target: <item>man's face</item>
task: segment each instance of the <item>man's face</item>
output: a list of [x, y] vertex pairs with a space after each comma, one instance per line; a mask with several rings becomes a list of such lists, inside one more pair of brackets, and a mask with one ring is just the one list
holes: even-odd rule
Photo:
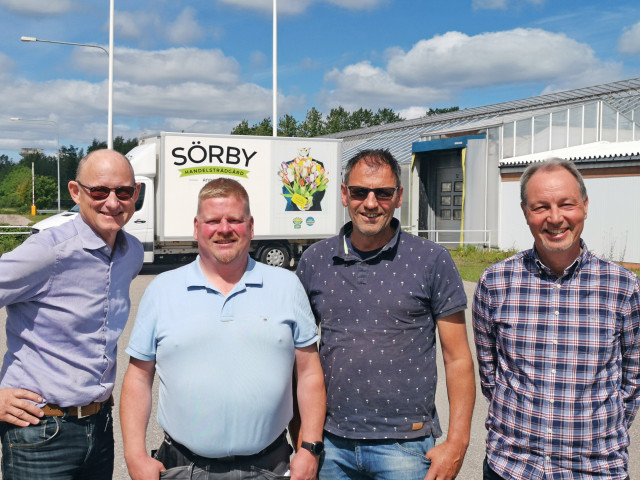
[[564, 168], [560, 167], [550, 170], [537, 171], [529, 180], [526, 187], [526, 205], [521, 205], [528, 225], [534, 238], [536, 249], [542, 260], [567, 258], [565, 269], [580, 253], [580, 238], [587, 215], [588, 199], [583, 201], [577, 181], [571, 173]]
[[194, 237], [197, 242], [202, 260], [214, 264], [229, 264], [235, 261], [244, 264], [250, 248], [250, 242], [253, 237], [253, 219], [246, 210], [243, 200], [236, 196], [232, 195], [227, 197], [210, 198], [202, 201], [197, 215], [194, 220]]
[[[135, 184], [127, 159], [116, 152], [110, 151], [100, 151], [90, 158], [81, 170], [77, 181], [70, 181], [68, 187], [72, 198], [79, 206], [80, 213], [86, 224], [90, 227], [113, 248], [117, 232], [128, 222], [135, 210], [135, 203], [138, 197], [140, 186]], [[126, 200], [119, 199], [114, 191], [110, 192], [107, 198], [100, 200], [92, 198], [89, 191], [77, 182], [89, 187], [105, 186], [111, 188], [126, 186], [137, 186], [134, 195]]]
[[353, 231], [351, 235], [352, 242], [356, 248], [371, 250], [384, 246], [390, 239], [393, 230], [390, 225], [394, 212], [402, 203], [402, 186], [398, 189], [390, 200], [378, 200], [372, 191], [364, 200], [357, 200], [353, 198], [348, 190], [347, 186], [357, 186], [369, 188], [397, 187], [397, 182], [391, 168], [386, 165], [367, 165], [364, 161], [360, 161], [352, 169], [349, 176], [348, 185], [342, 184], [342, 204], [348, 208], [350, 217], [353, 223]]

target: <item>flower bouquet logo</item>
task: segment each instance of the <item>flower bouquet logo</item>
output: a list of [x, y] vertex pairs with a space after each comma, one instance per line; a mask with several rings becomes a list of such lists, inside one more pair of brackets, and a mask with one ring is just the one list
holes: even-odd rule
[[282, 190], [282, 194], [287, 200], [285, 211], [321, 211], [321, 207], [320, 203], [323, 197], [329, 180], [328, 173], [321, 162], [313, 159], [309, 156], [310, 148], [300, 148], [296, 158], [288, 162], [282, 162], [279, 170], [277, 173], [283, 184]]

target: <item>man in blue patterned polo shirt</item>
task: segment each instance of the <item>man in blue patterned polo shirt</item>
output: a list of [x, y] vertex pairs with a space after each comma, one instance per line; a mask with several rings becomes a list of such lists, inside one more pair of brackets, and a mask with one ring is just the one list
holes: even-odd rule
[[618, 265], [598, 257], [588, 250], [581, 237], [589, 203], [583, 179], [574, 165], [567, 160], [552, 159], [528, 166], [521, 178], [521, 206], [534, 239], [534, 248], [520, 253], [487, 269], [481, 277], [474, 297], [473, 320], [482, 390], [489, 402], [487, 452], [484, 468], [484, 479], [531, 480], [622, 480], [628, 477], [629, 428], [640, 404], [640, 283], [637, 276]]
[[[387, 150], [365, 150], [348, 161], [342, 186], [342, 201], [351, 218], [337, 236], [311, 246], [301, 258], [297, 272], [309, 297], [314, 315], [322, 330], [320, 352], [327, 390], [327, 416], [324, 427], [325, 454], [321, 461], [320, 480], [361, 479], [399, 480], [452, 479], [459, 472], [468, 444], [475, 393], [473, 365], [467, 340], [464, 314], [466, 299], [461, 279], [448, 251], [440, 246], [402, 231], [392, 213], [403, 203], [399, 164]], [[436, 325], [444, 357], [450, 408], [447, 440], [435, 447], [435, 439], [442, 434], [434, 403], [437, 380], [436, 363]]]

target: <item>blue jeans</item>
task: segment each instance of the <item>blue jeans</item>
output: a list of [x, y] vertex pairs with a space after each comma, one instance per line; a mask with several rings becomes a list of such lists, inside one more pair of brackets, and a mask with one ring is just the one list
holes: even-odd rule
[[425, 455], [435, 444], [435, 439], [431, 436], [408, 440], [356, 440], [339, 437], [325, 432], [324, 440], [325, 444], [325, 452], [321, 458], [319, 476], [319, 480], [339, 480], [343, 479], [358, 480], [372, 479], [381, 480], [423, 480], [427, 474], [430, 466], [430, 461]]
[[49, 416], [42, 417], [38, 425], [21, 427], [6, 423], [0, 423], [0, 433], [2, 444], [2, 480], [109, 480], [113, 477], [114, 455], [113, 424], [110, 405], [106, 403], [100, 412], [94, 415], [80, 419], [66, 415], [61, 417]]

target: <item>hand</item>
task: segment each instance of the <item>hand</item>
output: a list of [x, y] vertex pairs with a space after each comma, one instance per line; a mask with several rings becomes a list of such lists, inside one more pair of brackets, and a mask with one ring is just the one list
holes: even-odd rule
[[132, 460], [128, 456], [126, 459], [127, 466], [129, 474], [132, 480], [158, 480], [160, 473], [167, 470], [161, 462], [149, 456], [145, 454], [146, 455], [141, 455]]
[[5, 422], [22, 427], [39, 424], [39, 418], [43, 416], [44, 412], [37, 406], [31, 402], [41, 403], [43, 400], [40, 395], [25, 389], [15, 389], [7, 388], [0, 390], [0, 421]]
[[300, 449], [294, 456], [290, 464], [291, 480], [314, 480], [317, 478], [318, 464], [318, 457], [314, 455], [306, 449]]
[[462, 445], [456, 445], [454, 442], [446, 441], [441, 444], [436, 446], [428, 451], [426, 455], [432, 462], [425, 480], [451, 480], [455, 478], [459, 472], [466, 452], [466, 447]]

